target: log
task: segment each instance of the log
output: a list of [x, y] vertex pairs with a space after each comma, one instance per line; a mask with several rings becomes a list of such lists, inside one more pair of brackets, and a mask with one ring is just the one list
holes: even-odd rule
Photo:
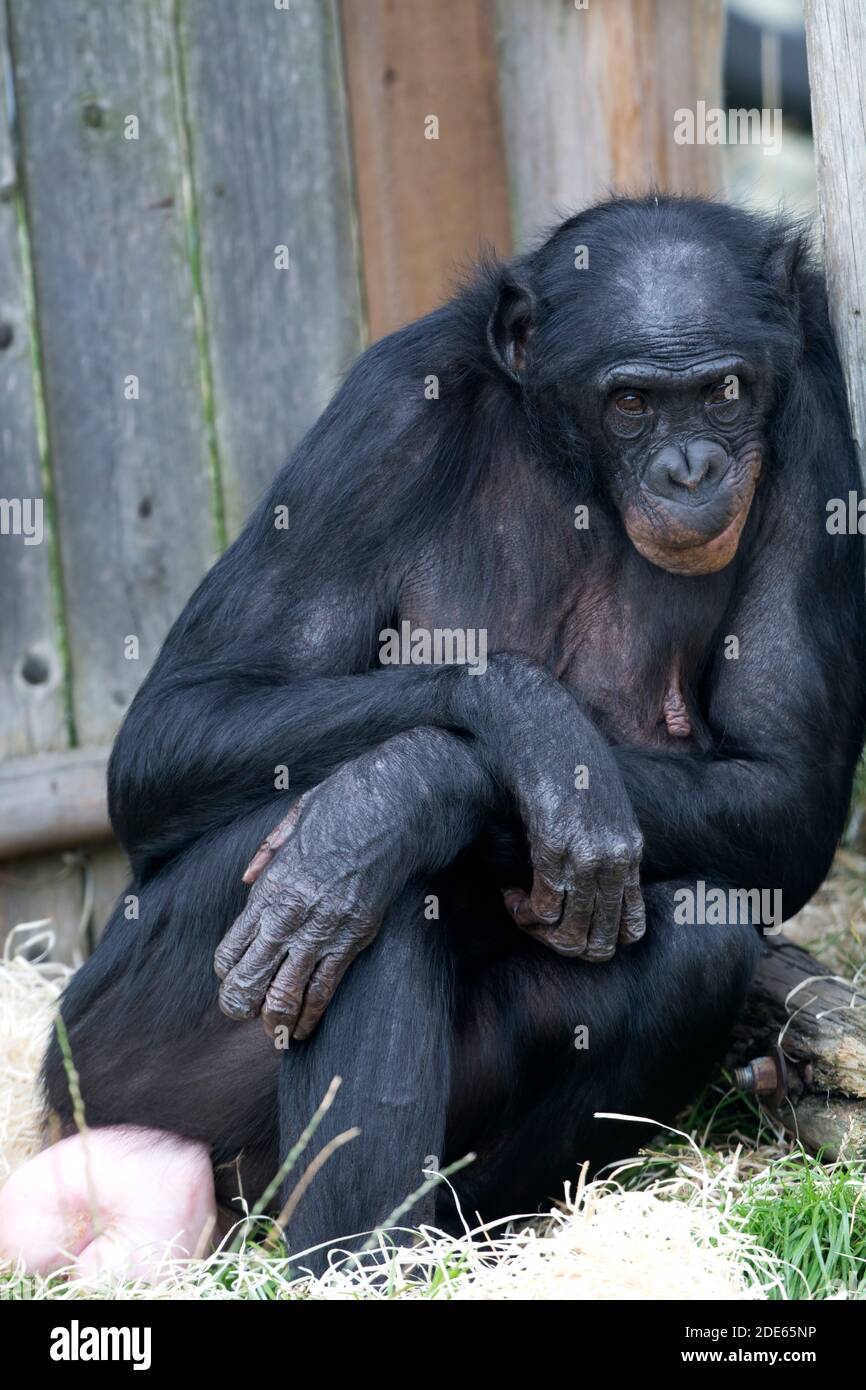
[[0, 860], [41, 851], [76, 846], [110, 837], [106, 792], [106, 772], [109, 750], [104, 747], [47, 753], [11, 760], [0, 768]]
[[787, 1094], [772, 1111], [775, 1119], [811, 1151], [821, 1151], [831, 1161], [841, 1156], [866, 1158], [866, 994], [837, 977], [805, 951], [781, 937], [772, 943], [767, 942], [748, 996], [737, 1023], [728, 1065], [739, 1068], [779, 1046], [784, 1058]]

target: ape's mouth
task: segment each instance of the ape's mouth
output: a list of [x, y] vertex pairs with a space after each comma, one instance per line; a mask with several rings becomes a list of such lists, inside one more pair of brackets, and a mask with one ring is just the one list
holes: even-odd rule
[[653, 564], [671, 573], [692, 576], [705, 575], [724, 569], [734, 558], [750, 508], [756, 480], [753, 476], [746, 489], [731, 499], [734, 508], [727, 506], [720, 528], [697, 526], [682, 519], [683, 507], [637, 505], [624, 514], [624, 524], [630, 539], [640, 554]]

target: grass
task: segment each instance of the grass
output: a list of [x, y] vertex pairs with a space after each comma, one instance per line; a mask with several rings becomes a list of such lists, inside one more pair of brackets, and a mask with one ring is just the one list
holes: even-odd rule
[[866, 1165], [862, 1162], [825, 1166], [806, 1153], [797, 1152], [778, 1160], [745, 1184], [734, 1210], [755, 1240], [779, 1259], [783, 1269], [783, 1290], [770, 1296], [778, 1297], [823, 1299], [843, 1296], [866, 1299]]

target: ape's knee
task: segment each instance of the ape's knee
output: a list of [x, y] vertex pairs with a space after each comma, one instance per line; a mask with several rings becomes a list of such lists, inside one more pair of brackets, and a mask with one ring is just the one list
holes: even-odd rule
[[663, 953], [658, 961], [651, 986], [669, 994], [680, 1018], [694, 1021], [696, 1027], [712, 1027], [715, 1022], [727, 1023], [739, 1007], [746, 993], [761, 951], [760, 939], [753, 929], [738, 925], [693, 925], [658, 923], [656, 933], [665, 939]]
[[659, 1052], [696, 1080], [723, 1055], [735, 1019], [743, 1001], [762, 949], [760, 931], [729, 913], [714, 914], [723, 920], [679, 920], [676, 911], [679, 885], [657, 884], [646, 888], [647, 928], [645, 939], [632, 950], [643, 951], [643, 969], [637, 967], [631, 979], [633, 1016], [642, 1015]]
[[736, 889], [692, 882], [650, 884], [644, 889], [650, 940], [655, 940], [657, 953], [665, 957], [667, 969], [690, 976], [697, 971], [710, 987], [715, 985], [722, 991], [748, 981], [760, 955], [762, 947], [760, 910], [751, 903], [743, 904]]

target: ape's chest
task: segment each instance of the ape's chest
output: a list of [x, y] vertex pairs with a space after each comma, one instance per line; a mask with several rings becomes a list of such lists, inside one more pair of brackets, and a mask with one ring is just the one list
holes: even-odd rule
[[686, 752], [702, 723], [693, 688], [693, 662], [690, 651], [671, 642], [647, 640], [651, 635], [629, 621], [627, 612], [604, 604], [588, 614], [583, 607], [568, 614], [556, 633], [556, 640], [546, 659], [557, 678], [574, 690], [598, 726], [611, 737], [630, 742], [668, 746], [674, 744]]
[[607, 736], [627, 742], [691, 749], [703, 725], [694, 690], [702, 638], [685, 628], [675, 612], [650, 612], [650, 604], [638, 593], [625, 594], [614, 584], [581, 587], [578, 592], [535, 592], [525, 576], [523, 586], [515, 584], [504, 603], [500, 594], [455, 594], [446, 586], [420, 584], [405, 594], [400, 617], [418, 637], [416, 651], [423, 656], [425, 648], [420, 636], [429, 633], [429, 660], [448, 658], [441, 634], [451, 634], [451, 654], [464, 649], [473, 663], [498, 651], [519, 652], [545, 666], [577, 693], [584, 708]]

